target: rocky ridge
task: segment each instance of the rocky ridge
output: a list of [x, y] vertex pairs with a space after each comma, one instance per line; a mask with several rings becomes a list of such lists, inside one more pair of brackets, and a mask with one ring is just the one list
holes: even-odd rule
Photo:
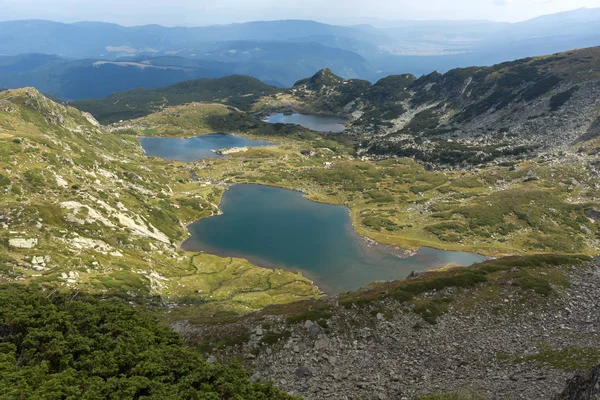
[[[594, 136], [600, 115], [598, 108], [600, 95], [600, 48], [596, 47], [540, 57], [529, 58], [487, 67], [458, 68], [443, 74], [436, 72], [417, 78], [411, 75], [389, 76], [372, 85], [367, 82], [353, 80], [345, 81], [324, 69], [311, 78], [298, 82], [289, 92], [290, 99], [281, 97], [292, 109], [349, 116], [353, 119], [345, 134], [356, 137], [358, 154], [377, 157], [403, 156], [444, 165], [473, 165], [561, 150]], [[276, 106], [266, 102], [271, 108]]]

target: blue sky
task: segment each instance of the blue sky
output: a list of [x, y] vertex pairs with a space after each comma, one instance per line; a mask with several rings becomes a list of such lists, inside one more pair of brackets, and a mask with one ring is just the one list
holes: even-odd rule
[[256, 20], [291, 19], [312, 19], [325, 22], [340, 23], [354, 23], [368, 18], [393, 19], [487, 19], [499, 21], [519, 21], [542, 15], [584, 7], [600, 7], [600, 0], [378, 0], [209, 0], [6, 0], [0, 0], [0, 20], [29, 19], [47, 19], [65, 22], [87, 20], [113, 22], [125, 25], [138, 25], [154, 23], [165, 25], [207, 25]]

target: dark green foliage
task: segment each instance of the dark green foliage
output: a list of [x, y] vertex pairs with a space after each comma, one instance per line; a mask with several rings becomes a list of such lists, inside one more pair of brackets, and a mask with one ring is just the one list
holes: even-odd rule
[[425, 229], [430, 232], [437, 236], [441, 240], [452, 242], [458, 242], [462, 240], [469, 232], [469, 228], [465, 225], [463, 223], [451, 221], [452, 222], [445, 222], [437, 224], [426, 226]]
[[434, 129], [438, 126], [439, 122], [439, 118], [437, 114], [434, 109], [428, 109], [423, 111], [416, 115], [404, 129], [407, 132], [417, 134], [426, 132]]
[[414, 298], [413, 294], [405, 291], [398, 288], [395, 289], [388, 292], [387, 297], [389, 297], [394, 299], [400, 302], [406, 302], [410, 301]]
[[291, 333], [290, 331], [286, 331], [278, 332], [269, 331], [260, 339], [261, 343], [267, 345], [271, 345], [275, 344], [281, 340], [287, 339], [287, 338], [291, 337]]
[[113, 94], [104, 99], [75, 101], [72, 105], [81, 110], [89, 112], [99, 121], [104, 124], [146, 116], [166, 106], [172, 106], [195, 102], [221, 102], [242, 109], [246, 109], [261, 96], [273, 93], [277, 90], [275, 87], [265, 84], [259, 80], [248, 76], [234, 75], [226, 77], [213, 79], [201, 79], [182, 82], [177, 84], [156, 89], [137, 89]]
[[409, 98], [410, 96], [406, 89], [415, 81], [415, 77], [411, 75], [393, 75], [381, 79], [364, 92], [362, 98], [367, 102], [368, 106], [359, 122], [377, 125], [382, 125], [387, 120], [391, 120], [399, 117], [406, 112], [405, 108], [400, 102]]
[[27, 171], [23, 174], [25, 179], [28, 184], [35, 188], [43, 188], [46, 183], [46, 178], [45, 180], [43, 169], [36, 168]]
[[[330, 69], [326, 68], [319, 71], [311, 77], [299, 81], [295, 83], [294, 88], [300, 90], [300, 94], [297, 94], [300, 98], [311, 97], [312, 107], [320, 113], [343, 114], [345, 106], [360, 97], [371, 87], [371, 83], [367, 81], [358, 79], [345, 80], [336, 75]], [[304, 90], [312, 91], [312, 95], [307, 95]]]
[[4, 187], [10, 185], [11, 182], [9, 178], [6, 176], [0, 173], [0, 187]]
[[184, 346], [180, 337], [137, 308], [116, 300], [102, 300], [73, 293], [45, 293], [40, 290], [5, 286], [0, 289], [0, 399], [154, 399], [158, 400], [201, 399], [286, 399], [290, 397], [279, 392], [271, 385], [259, 382], [250, 383], [248, 373], [238, 365], [210, 365], [196, 352]]
[[541, 278], [526, 275], [520, 278], [516, 281], [515, 285], [519, 286], [527, 290], [534, 290], [536, 293], [544, 295], [550, 295], [553, 291], [550, 285], [549, 281]]
[[319, 91], [323, 86], [330, 87], [340, 85], [344, 83], [344, 79], [336, 75], [328, 68], [324, 68], [316, 73], [311, 77], [297, 81], [294, 85], [294, 87], [304, 86], [308, 89], [314, 91]]
[[395, 201], [395, 199], [393, 195], [388, 192], [384, 191], [380, 191], [379, 190], [375, 191], [371, 191], [367, 193], [368, 195], [374, 203], [391, 203]]
[[305, 322], [309, 320], [316, 322], [329, 319], [332, 315], [330, 309], [311, 309], [302, 313], [288, 316], [285, 321], [289, 324], [294, 324], [301, 323]]
[[515, 268], [533, 268], [541, 266], [547, 266], [581, 265], [581, 263], [591, 261], [591, 257], [573, 255], [547, 254], [539, 254], [541, 255], [536, 255], [517, 257], [507, 257], [477, 265], [477, 268], [486, 272], [492, 272], [508, 270]]
[[413, 311], [421, 316], [424, 320], [430, 324], [436, 324], [437, 318], [444, 314], [448, 311], [448, 304], [452, 301], [448, 298], [434, 298], [430, 299], [421, 301], [416, 304]]
[[550, 75], [537, 82], [526, 90], [522, 95], [522, 98], [526, 101], [530, 101], [545, 94], [559, 84], [561, 80], [558, 76], [554, 75]]
[[375, 215], [370, 215], [363, 218], [362, 223], [366, 226], [372, 229], [380, 231], [381, 229], [385, 229], [389, 231], [394, 231], [399, 229], [399, 226], [388, 218], [383, 216]]
[[402, 286], [402, 290], [414, 294], [414, 295], [434, 290], [438, 291], [438, 292], [448, 287], [459, 287], [466, 288], [476, 286], [477, 284], [487, 282], [487, 279], [484, 274], [479, 271], [470, 269], [468, 270], [446, 275], [431, 279], [408, 283]]
[[365, 92], [363, 98], [372, 103], [379, 104], [393, 102], [406, 99], [404, 92], [415, 80], [415, 76], [408, 74], [405, 75], [392, 75], [381, 79]]
[[344, 190], [349, 191], [356, 191], [371, 190], [375, 189], [382, 176], [382, 172], [373, 166], [366, 166], [362, 169], [353, 163], [337, 163], [330, 169], [313, 169], [306, 172], [308, 178], [316, 181], [320, 184], [325, 186], [338, 185]]

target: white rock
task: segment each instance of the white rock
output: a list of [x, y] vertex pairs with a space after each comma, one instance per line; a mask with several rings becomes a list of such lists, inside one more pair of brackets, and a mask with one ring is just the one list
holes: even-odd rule
[[62, 176], [58, 175], [55, 176], [57, 186], [64, 188], [68, 187], [68, 183]]
[[9, 239], [9, 247], [28, 249], [34, 248], [38, 243], [38, 240], [35, 238], [11, 238], [13, 239]]

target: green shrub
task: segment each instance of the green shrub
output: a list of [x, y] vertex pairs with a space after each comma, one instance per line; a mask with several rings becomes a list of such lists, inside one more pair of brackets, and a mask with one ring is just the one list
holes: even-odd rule
[[565, 91], [551, 97], [550, 102], [550, 111], [557, 111], [561, 107], [568, 101], [570, 100], [573, 95], [579, 88], [579, 86], [575, 86]]
[[553, 290], [548, 280], [543, 279], [538, 277], [528, 276], [523, 276], [517, 280], [515, 284], [526, 290], [533, 290], [537, 293], [547, 296], [552, 294]]
[[329, 309], [311, 309], [299, 314], [291, 315], [286, 318], [286, 322], [289, 324], [294, 324], [306, 322], [308, 320], [316, 322], [320, 320], [327, 320], [331, 318], [332, 314]]
[[488, 280], [483, 273], [466, 269], [466, 270], [431, 279], [411, 282], [401, 286], [402, 290], [414, 294], [414, 295], [434, 290], [439, 291], [449, 287], [457, 287], [466, 288], [475, 286], [478, 284], [487, 282]]
[[291, 337], [291, 333], [290, 331], [286, 331], [278, 332], [269, 331], [261, 338], [260, 342], [263, 344], [267, 345], [271, 345], [275, 344], [281, 340], [287, 339], [287, 338]]
[[24, 178], [28, 184], [35, 188], [42, 188], [46, 185], [46, 181], [43, 170], [38, 168], [34, 168], [36, 169], [29, 170], [24, 173]]
[[430, 299], [419, 301], [416, 303], [413, 311], [417, 314], [421, 316], [425, 321], [432, 325], [437, 323], [437, 318], [444, 314], [448, 312], [448, 305], [452, 300], [448, 298], [433, 298], [435, 299]]
[[394, 231], [399, 229], [399, 226], [388, 218], [382, 216], [374, 215], [370, 215], [363, 218], [362, 221], [364, 225], [375, 230], [379, 231], [384, 228], [389, 231]]
[[44, 292], [39, 289], [26, 289], [14, 286], [2, 286], [0, 290], [0, 320], [2, 324], [2, 339], [0, 346], [0, 398], [13, 399], [75, 399], [110, 398], [127, 400], [140, 399], [168, 399], [172, 400], [195, 399], [209, 400], [216, 399], [292, 399], [279, 391], [270, 383], [250, 382], [248, 373], [239, 365], [208, 364], [199, 353], [184, 346], [181, 338], [169, 328], [138, 308], [117, 300], [107, 300], [70, 293]]
[[10, 185], [11, 182], [9, 178], [2, 174], [0, 174], [0, 187], [4, 187]]

